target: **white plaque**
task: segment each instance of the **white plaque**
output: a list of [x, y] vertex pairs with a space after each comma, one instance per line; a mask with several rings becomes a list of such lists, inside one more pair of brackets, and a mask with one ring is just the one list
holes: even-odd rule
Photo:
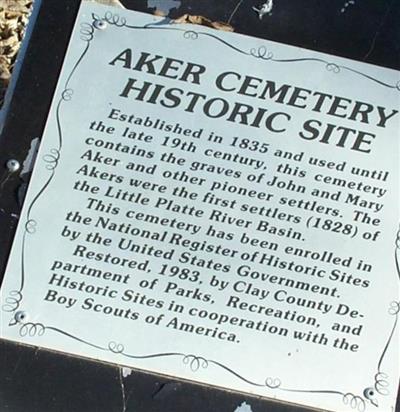
[[399, 72], [272, 42], [192, 25], [167, 24], [159, 17], [82, 2], [58, 83], [1, 290], [1, 337], [5, 339], [331, 411], [393, 411], [399, 375], [399, 235]]

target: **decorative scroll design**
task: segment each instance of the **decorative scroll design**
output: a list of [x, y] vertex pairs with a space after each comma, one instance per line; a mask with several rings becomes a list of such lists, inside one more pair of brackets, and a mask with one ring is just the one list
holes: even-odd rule
[[400, 225], [397, 234], [395, 244], [395, 260], [397, 275], [400, 282]]
[[92, 16], [94, 22], [103, 21], [120, 28], [124, 27], [128, 29], [141, 30], [152, 30], [175, 31], [182, 32], [185, 39], [192, 40], [197, 40], [201, 37], [206, 37], [211, 38], [231, 49], [241, 54], [253, 57], [264, 61], [268, 61], [276, 63], [295, 63], [299, 64], [305, 62], [312, 62], [324, 65], [326, 70], [338, 74], [344, 71], [363, 77], [382, 86], [400, 91], [400, 80], [394, 84], [390, 84], [378, 79], [373, 76], [344, 65], [339, 65], [330, 61], [320, 58], [292, 58], [282, 59], [274, 58], [273, 52], [268, 50], [265, 46], [254, 47], [249, 50], [244, 50], [232, 44], [213, 33], [205, 32], [178, 27], [171, 27], [171, 25], [157, 25], [157, 23], [140, 26], [132, 25], [128, 24], [125, 18], [115, 13], [110, 12], [106, 12], [103, 18], [93, 13]]
[[375, 378], [374, 387], [377, 393], [381, 395], [389, 395], [388, 385], [389, 387], [388, 376], [386, 373], [382, 371], [382, 365], [386, 354], [390, 346], [394, 336], [397, 328], [398, 320], [400, 309], [400, 302], [395, 301], [391, 302], [388, 312], [390, 316], [394, 316], [393, 325], [386, 343], [378, 362], [377, 371], [374, 378]]
[[[8, 312], [15, 313], [21, 305], [23, 298], [23, 292], [25, 284], [26, 274], [26, 257], [25, 259], [26, 249], [27, 237], [35, 234], [37, 229], [38, 223], [32, 216], [34, 207], [44, 193], [50, 185], [54, 177], [60, 159], [63, 142], [63, 134], [60, 117], [61, 108], [63, 103], [71, 100], [73, 96], [73, 90], [69, 85], [74, 73], [84, 58], [94, 37], [94, 28], [92, 24], [84, 23], [80, 27], [80, 38], [86, 43], [85, 47], [66, 80], [58, 101], [56, 106], [57, 142], [56, 147], [52, 148], [48, 153], [43, 155], [42, 160], [46, 169], [50, 172], [46, 180], [42, 186], [34, 196], [28, 207], [26, 215], [22, 240], [20, 262], [21, 267], [19, 288], [15, 290], [11, 290], [5, 299], [5, 303], [2, 307], [3, 311]], [[43, 334], [45, 329], [40, 329], [43, 333], [36, 332], [32, 335], [32, 331], [36, 331], [35, 324], [30, 324], [22, 330], [28, 332], [24, 336], [29, 335], [29, 336], [39, 335]], [[11, 318], [10, 325], [15, 324], [15, 319]]]
[[190, 354], [185, 356], [184, 355], [183, 362], [185, 365], [189, 365], [191, 370], [194, 372], [196, 372], [201, 368], [205, 369], [208, 368], [209, 364], [208, 360], [205, 359], [205, 358]]
[[14, 312], [18, 309], [23, 298], [22, 292], [19, 290], [13, 290], [9, 292], [9, 295], [5, 298], [5, 302], [2, 307], [3, 311], [8, 312]]
[[[362, 395], [334, 390], [295, 389], [282, 386], [281, 380], [276, 377], [266, 377], [263, 382], [255, 382], [243, 376], [233, 369], [218, 361], [191, 354], [176, 352], [157, 353], [144, 355], [134, 355], [126, 352], [125, 345], [119, 342], [111, 341], [104, 345], [98, 345], [59, 328], [38, 323], [28, 322], [17, 318], [16, 313], [22, 302], [26, 271], [25, 266], [25, 250], [27, 236], [35, 234], [37, 223], [31, 216], [33, 207], [51, 183], [60, 159], [63, 142], [63, 132], [60, 114], [63, 103], [70, 101], [73, 97], [73, 90], [69, 85], [73, 75], [86, 55], [93, 39], [97, 23], [102, 21], [119, 28], [143, 30], [181, 31], [185, 39], [192, 41], [198, 40], [200, 36], [211, 38], [231, 49], [241, 54], [265, 61], [270, 61], [276, 63], [293, 63], [312, 62], [324, 64], [326, 70], [338, 74], [345, 70], [361, 76], [383, 86], [400, 91], [400, 81], [393, 85], [384, 82], [371, 76], [348, 67], [340, 65], [318, 58], [276, 59], [273, 53], [264, 46], [252, 48], [248, 51], [241, 49], [212, 33], [190, 30], [174, 27], [157, 26], [153, 24], [142, 26], [129, 25], [125, 18], [111, 12], [106, 12], [103, 18], [92, 13], [93, 23], [81, 23], [80, 38], [87, 44], [72, 69], [67, 79], [56, 107], [56, 120], [58, 136], [58, 146], [42, 157], [46, 168], [50, 173], [48, 179], [32, 200], [28, 208], [22, 241], [20, 289], [9, 292], [2, 309], [7, 312], [13, 312], [14, 316], [8, 326], [18, 326], [20, 337], [40, 337], [50, 332], [62, 335], [67, 338], [104, 352], [111, 352], [116, 355], [127, 358], [140, 360], [173, 357], [181, 358], [182, 363], [190, 368], [193, 373], [213, 366], [224, 370], [238, 379], [252, 386], [290, 392], [341, 396], [344, 404], [359, 412], [364, 412], [368, 402], [378, 408], [375, 394], [388, 395], [388, 376], [382, 369], [382, 365], [392, 341], [397, 326], [400, 309], [400, 302], [392, 301], [388, 313], [396, 318], [377, 365], [377, 371], [374, 377], [374, 386], [364, 390]], [[395, 258], [397, 273], [400, 281], [400, 229], [396, 238]]]
[[30, 336], [28, 337], [40, 336], [44, 335], [46, 328], [43, 324], [39, 323], [35, 323], [29, 322], [28, 323], [24, 323], [20, 325], [19, 333], [21, 337]]

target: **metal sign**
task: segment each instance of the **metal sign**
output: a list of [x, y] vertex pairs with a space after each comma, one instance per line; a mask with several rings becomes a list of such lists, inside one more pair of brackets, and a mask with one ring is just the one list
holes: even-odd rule
[[399, 302], [398, 187], [399, 77], [396, 71], [240, 35], [195, 26], [172, 24], [150, 15], [83, 3], [73, 32], [50, 112], [1, 290], [1, 338], [281, 400], [333, 411], [391, 409], [395, 402], [399, 374], [398, 327]]

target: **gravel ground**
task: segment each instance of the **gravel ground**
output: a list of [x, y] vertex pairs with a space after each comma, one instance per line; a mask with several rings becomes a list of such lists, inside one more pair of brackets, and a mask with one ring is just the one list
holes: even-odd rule
[[6, 90], [10, 80], [11, 74], [28, 19], [33, 1], [31, 0], [0, 0], [0, 108], [1, 108]]

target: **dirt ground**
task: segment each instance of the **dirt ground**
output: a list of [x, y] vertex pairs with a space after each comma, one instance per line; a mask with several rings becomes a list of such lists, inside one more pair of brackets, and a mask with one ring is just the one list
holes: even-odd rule
[[5, 93], [10, 80], [12, 71], [28, 19], [33, 1], [31, 0], [1, 0], [0, 3], [0, 107], [2, 106]]

